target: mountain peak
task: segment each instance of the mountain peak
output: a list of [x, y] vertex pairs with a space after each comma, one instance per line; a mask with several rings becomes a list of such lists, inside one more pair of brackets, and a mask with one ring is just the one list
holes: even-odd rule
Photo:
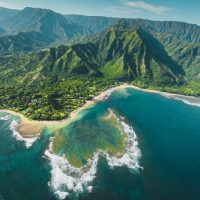
[[22, 10], [20, 11], [25, 12], [36, 12], [34, 13], [38, 12], [42, 12], [45, 13], [43, 12], [48, 13], [52, 13], [62, 15], [58, 13], [57, 13], [54, 11], [50, 9], [38, 8], [28, 7], [26, 7]]
[[79, 35], [82, 30], [79, 26], [69, 21], [62, 15], [51, 10], [47, 9], [36, 8], [26, 7], [14, 16], [6, 19], [0, 23], [1, 27], [5, 29], [10, 35], [16, 35], [21, 32], [25, 32], [30, 35], [30, 32], [36, 32], [40, 33], [42, 38], [43, 38], [47, 37], [51, 39], [52, 43], [56, 43], [61, 41], [64, 42]]

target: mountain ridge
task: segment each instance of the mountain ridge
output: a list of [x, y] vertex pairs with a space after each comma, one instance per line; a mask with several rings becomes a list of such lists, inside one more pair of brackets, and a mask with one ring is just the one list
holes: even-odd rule
[[27, 7], [19, 12], [14, 16], [7, 18], [0, 22], [0, 26], [10, 35], [15, 35], [20, 33], [21, 32], [37, 32], [44, 36], [47, 35], [52, 38], [52, 42], [59, 42], [59, 41], [63, 42], [68, 40], [72, 38], [78, 37], [82, 31], [80, 27], [77, 25], [73, 23], [66, 20], [64, 16], [58, 13], [51, 11], [52, 10], [31, 8]]
[[[140, 75], [135, 69], [130, 68], [130, 65], [136, 65], [129, 59], [131, 48], [126, 51], [123, 41], [128, 41], [132, 34], [125, 34], [121, 38], [112, 33], [114, 38], [105, 36], [106, 31], [115, 28], [127, 30], [142, 29], [146, 37], [140, 38], [139, 34], [134, 35], [142, 40], [142, 45], [138, 49], [139, 53], [143, 47], [147, 49], [150, 42], [151, 52], [155, 53], [149, 57], [157, 58], [154, 64], [161, 62], [167, 69], [171, 68], [172, 75], [174, 69], [179, 70], [182, 68], [186, 75], [180, 75], [189, 80], [200, 80], [200, 63], [199, 54], [200, 26], [180, 22], [164, 21], [154, 21], [142, 19], [123, 19], [104, 17], [96, 17], [73, 15], [64, 16], [60, 14], [46, 9], [26, 8], [16, 14], [18, 15], [7, 20], [16, 19], [5, 25], [10, 28], [17, 34], [0, 37], [0, 55], [24, 54], [28, 52], [36, 51], [54, 46], [70, 44], [74, 46], [69, 54], [69, 66], [72, 65], [72, 70], [90, 72], [98, 76], [108, 72], [109, 64], [117, 74], [117, 71], [114, 65], [118, 66], [121, 70], [122, 76], [131, 77], [136, 77]], [[24, 16], [28, 16], [23, 21], [17, 20]], [[110, 44], [106, 44], [106, 40], [103, 39], [103, 34]], [[18, 32], [22, 27], [25, 32]], [[93, 69], [102, 66], [101, 70]], [[134, 62], [139, 61], [133, 56]], [[137, 51], [133, 46], [131, 50]], [[127, 67], [129, 72], [123, 70]], [[19, 21], [18, 26], [14, 21]], [[62, 67], [62, 59], [59, 63]], [[82, 47], [85, 52], [81, 52]], [[153, 74], [150, 69], [149, 74]], [[99, 33], [100, 29], [104, 32]], [[156, 52], [162, 52], [160, 55]], [[87, 64], [87, 67], [81, 67]], [[124, 48], [123, 52], [120, 48]], [[145, 63], [145, 67], [149, 64]], [[138, 45], [138, 42], [133, 45]], [[32, 21], [30, 25], [30, 18]], [[146, 70], [151, 68], [147, 67]], [[72, 40], [74, 42], [68, 42]], [[6, 22], [5, 18], [4, 23]]]
[[3, 7], [0, 6], [0, 21], [1, 21], [9, 17], [13, 16], [19, 12], [20, 11], [16, 9], [12, 9]]
[[[60, 46], [56, 48], [51, 48], [48, 50], [42, 51], [43, 57], [41, 61], [41, 52], [34, 54], [26, 61], [26, 65], [21, 67], [29, 70], [26, 73], [37, 74], [33, 71], [39, 71], [38, 77], [43, 75], [47, 77], [51, 74], [62, 76], [66, 78], [70, 76], [78, 76], [80, 75], [85, 76], [102, 77], [126, 81], [132, 81], [139, 78], [151, 82], [156, 82], [159, 84], [172, 84], [180, 82], [184, 74], [181, 67], [167, 56], [167, 54], [164, 49], [160, 49], [158, 55], [156, 52], [156, 47], [161, 44], [155, 39], [149, 40], [150, 35], [141, 29], [120, 29], [114, 26], [108, 29], [98, 36], [94, 42], [79, 43], [68, 46]], [[34, 68], [30, 68], [30, 62], [32, 67]], [[32, 58], [34, 58], [34, 63], [32, 59]]]
[[[101, 32], [110, 26], [116, 24], [119, 20], [126, 21], [129, 27], [139, 26], [145, 28], [152, 33], [154, 32], [167, 33], [173, 35], [178, 39], [196, 43], [196, 42], [200, 42], [200, 26], [183, 22], [169, 21], [155, 21], [144, 19], [130, 19], [116, 18], [96, 16], [72, 15], [64, 15], [60, 14], [48, 9], [34, 8], [27, 7], [26, 9], [20, 10], [13, 16], [6, 18], [2, 21], [0, 19], [0, 27], [5, 30], [4, 33], [1, 31], [3, 35], [17, 34], [20, 32], [40, 32], [44, 35], [50, 34], [52, 38], [51, 44], [64, 44], [65, 42], [79, 37], [96, 34], [96, 33]], [[47, 24], [52, 24], [52, 26], [48, 26]]]

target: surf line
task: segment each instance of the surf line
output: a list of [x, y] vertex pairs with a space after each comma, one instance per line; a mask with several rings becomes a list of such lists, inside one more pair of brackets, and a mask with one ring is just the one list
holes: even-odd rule
[[[94, 155], [92, 159], [88, 161], [88, 162], [84, 167], [80, 168], [76, 168], [70, 164], [66, 158], [56, 155], [52, 153], [52, 146], [53, 138], [50, 143], [49, 147], [45, 152], [45, 156], [49, 159], [51, 166], [51, 179], [48, 184], [51, 189], [56, 197], [60, 199], [64, 199], [67, 197], [74, 196], [78, 198], [79, 194], [85, 192], [92, 192], [93, 188], [92, 183], [96, 177], [98, 161], [100, 156], [104, 157], [107, 162], [109, 167], [112, 169], [116, 167], [121, 167], [123, 166], [128, 167], [131, 173], [138, 173], [140, 169], [144, 169], [140, 166], [139, 161], [142, 155], [138, 145], [137, 136], [134, 130], [129, 124], [125, 122], [124, 117], [116, 118], [123, 128], [127, 136], [125, 152], [122, 156], [112, 156], [99, 149]], [[112, 116], [114, 113], [112, 111]]]

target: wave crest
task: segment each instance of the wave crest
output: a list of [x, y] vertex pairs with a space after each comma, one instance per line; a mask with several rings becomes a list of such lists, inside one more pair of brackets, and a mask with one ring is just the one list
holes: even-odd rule
[[18, 141], [20, 141], [24, 142], [24, 143], [26, 147], [26, 148], [30, 148], [33, 144], [34, 143], [38, 140], [38, 137], [28, 138], [26, 138], [22, 137], [22, 136], [17, 130], [18, 122], [15, 120], [13, 120], [10, 125], [10, 129], [12, 132], [14, 138]]
[[7, 114], [9, 115], [6, 115], [2, 117], [0, 117], [1, 122], [2, 121], [6, 121], [10, 119], [11, 119], [11, 115]]

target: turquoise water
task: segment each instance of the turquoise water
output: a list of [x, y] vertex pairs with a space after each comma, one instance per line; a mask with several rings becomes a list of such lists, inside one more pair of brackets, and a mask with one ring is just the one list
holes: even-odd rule
[[[200, 108], [183, 103], [182, 101], [169, 99], [156, 94], [146, 93], [131, 89], [124, 89], [113, 93], [110, 98], [87, 111], [85, 116], [81, 118], [79, 123], [86, 123], [87, 127], [96, 128], [97, 135], [101, 133], [96, 116], [104, 112], [109, 108], [126, 118], [126, 122], [133, 127], [137, 135], [139, 147], [142, 153], [140, 164], [143, 168], [139, 173], [133, 173], [126, 167], [118, 167], [111, 169], [104, 158], [101, 158], [98, 163], [98, 170], [93, 184], [93, 189], [91, 193], [82, 193], [77, 199], [86, 200], [114, 199], [125, 200], [200, 200], [200, 189], [199, 191], [200, 180]], [[6, 121], [0, 121], [0, 200], [40, 200], [56, 199], [48, 183], [51, 179], [51, 166], [49, 160], [44, 155], [45, 150], [48, 148], [50, 135], [48, 131], [37, 141], [31, 147], [27, 149], [22, 141], [17, 141], [12, 136], [12, 131], [8, 128], [13, 119]], [[84, 132], [84, 126], [81, 126], [80, 133]], [[0, 117], [6, 115], [1, 113]], [[75, 124], [74, 129], [78, 130]]]
[[[109, 120], [105, 120], [109, 113], [106, 108], [101, 105], [98, 106], [98, 112], [96, 109], [97, 107], [93, 107], [86, 112], [88, 113], [84, 113], [84, 117], [80, 120], [75, 121], [70, 124], [59, 131], [58, 137], [62, 139], [62, 142], [57, 142], [61, 145], [57, 148], [55, 152], [59, 155], [64, 155], [70, 160], [75, 160], [82, 165], [87, 164], [87, 159], [93, 156], [97, 149], [104, 149], [109, 148], [113, 151], [123, 152], [123, 137], [118, 127], [116, 127]], [[56, 143], [56, 136], [53, 143]]]

